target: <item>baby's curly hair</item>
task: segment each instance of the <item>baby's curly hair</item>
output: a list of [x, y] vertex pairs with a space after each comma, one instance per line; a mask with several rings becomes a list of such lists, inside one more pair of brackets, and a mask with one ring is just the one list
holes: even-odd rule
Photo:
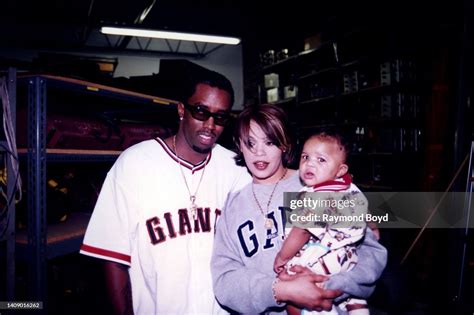
[[309, 136], [306, 140], [313, 139], [315, 138], [321, 140], [319, 141], [336, 143], [339, 149], [343, 155], [343, 163], [347, 162], [350, 152], [350, 146], [349, 142], [342, 132], [337, 129], [333, 128], [326, 128], [321, 130]]

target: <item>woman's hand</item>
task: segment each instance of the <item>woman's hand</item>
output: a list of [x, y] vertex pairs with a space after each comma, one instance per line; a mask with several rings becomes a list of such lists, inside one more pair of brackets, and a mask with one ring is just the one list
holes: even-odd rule
[[322, 282], [327, 280], [329, 277], [322, 275], [318, 275], [316, 274], [308, 268], [300, 265], [294, 265], [289, 269], [291, 273], [291, 274], [285, 271], [285, 272], [280, 274], [279, 277], [282, 280], [290, 280], [289, 276], [290, 277], [294, 277], [296, 275], [317, 275], [319, 279], [323, 279], [317, 282]]
[[325, 281], [327, 277], [310, 272], [309, 274], [304, 269], [308, 268], [301, 267], [300, 273], [293, 275], [289, 275], [284, 272], [280, 273], [280, 281], [276, 283], [274, 289], [275, 296], [277, 300], [295, 304], [302, 308], [319, 311], [325, 310], [327, 311], [331, 310], [334, 298], [335, 298], [342, 294], [342, 290], [324, 290], [316, 284]]

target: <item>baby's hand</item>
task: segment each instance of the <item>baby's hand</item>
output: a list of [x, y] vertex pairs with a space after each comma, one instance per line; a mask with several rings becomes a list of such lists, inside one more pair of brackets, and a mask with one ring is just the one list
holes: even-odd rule
[[374, 222], [368, 222], [367, 224], [370, 229], [371, 229], [375, 236], [377, 240], [380, 240], [380, 231], [377, 224]]
[[275, 258], [274, 265], [274, 271], [278, 274], [279, 274], [286, 268], [284, 267], [288, 261], [282, 258], [279, 253], [278, 253]]

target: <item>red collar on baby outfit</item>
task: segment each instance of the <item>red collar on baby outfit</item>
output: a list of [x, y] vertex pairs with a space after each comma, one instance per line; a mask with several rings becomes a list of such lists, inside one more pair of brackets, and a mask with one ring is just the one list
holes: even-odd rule
[[350, 186], [352, 182], [352, 176], [348, 173], [345, 174], [345, 175], [337, 179], [329, 181], [324, 182], [313, 186], [313, 190], [316, 191], [342, 191], [347, 190]]

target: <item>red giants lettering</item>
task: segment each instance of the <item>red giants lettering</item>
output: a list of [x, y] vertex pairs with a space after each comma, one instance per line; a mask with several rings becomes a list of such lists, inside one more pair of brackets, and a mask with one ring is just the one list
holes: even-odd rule
[[[213, 226], [215, 231], [217, 220], [221, 213], [221, 210], [215, 208], [214, 215], [214, 221], [212, 226], [211, 217], [211, 208], [197, 208], [197, 216], [195, 220], [192, 220], [192, 216], [188, 210], [189, 209], [179, 209], [176, 217], [174, 219], [170, 212], [163, 214], [164, 221], [156, 216], [145, 221], [151, 243], [155, 245], [160, 243], [166, 241], [168, 235], [170, 239], [176, 238], [178, 236], [185, 236], [186, 234], [193, 233], [211, 232], [211, 227]], [[175, 227], [179, 227], [177, 231]]]
[[180, 209], [178, 210], [179, 222], [179, 233], [180, 235], [184, 235], [187, 233], [191, 233], [191, 225], [187, 209]]
[[163, 230], [159, 225], [160, 224], [160, 220], [156, 217], [146, 220], [146, 224], [150, 238], [152, 244], [155, 245], [166, 240], [166, 236], [164, 235]]
[[166, 221], [166, 223], [168, 227], [169, 235], [171, 238], [175, 238], [176, 237], [176, 233], [174, 228], [172, 220], [172, 216], [170, 212], [164, 214], [164, 217]]
[[202, 230], [202, 232], [210, 232], [211, 228], [210, 215], [210, 211], [209, 207], [204, 209], [198, 209], [198, 215], [195, 221], [195, 223], [197, 223], [196, 221], [199, 221], [199, 224], [195, 224], [194, 227], [194, 232], [196, 233], [200, 232], [200, 226]]

